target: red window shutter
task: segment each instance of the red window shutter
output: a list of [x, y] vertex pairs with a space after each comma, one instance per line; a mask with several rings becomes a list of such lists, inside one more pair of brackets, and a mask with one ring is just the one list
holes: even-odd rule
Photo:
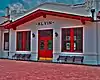
[[70, 33], [71, 40], [70, 38], [71, 44], [71, 50], [69, 51], [73, 52], [74, 50], [74, 32], [73, 28], [71, 28]]

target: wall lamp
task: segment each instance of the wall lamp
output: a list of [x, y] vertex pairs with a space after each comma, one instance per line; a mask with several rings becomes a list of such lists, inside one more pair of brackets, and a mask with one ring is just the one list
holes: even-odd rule
[[58, 33], [56, 32], [55, 31], [55, 36], [58, 37]]
[[32, 35], [33, 39], [35, 36], [35, 34], [33, 32]]

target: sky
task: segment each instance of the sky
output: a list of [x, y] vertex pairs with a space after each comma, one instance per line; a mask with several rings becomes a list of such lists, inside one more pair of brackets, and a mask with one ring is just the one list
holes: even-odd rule
[[0, 8], [0, 16], [4, 16], [5, 12], [5, 8], [8, 6], [9, 6], [11, 10], [16, 9], [17, 10], [18, 8], [18, 12], [19, 11], [23, 10], [22, 11], [28, 10], [35, 7], [44, 2], [54, 2], [58, 3], [71, 4], [75, 4], [82, 3], [86, 0], [0, 0], [0, 5], [1, 3]]
[[9, 4], [10, 4], [10, 0], [0, 0], [0, 16], [3, 15], [4, 15], [4, 11], [6, 6]]

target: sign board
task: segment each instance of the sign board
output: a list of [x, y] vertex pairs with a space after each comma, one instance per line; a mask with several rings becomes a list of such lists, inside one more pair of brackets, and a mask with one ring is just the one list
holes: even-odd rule
[[55, 22], [53, 21], [43, 21], [36, 23], [37, 26], [41, 26], [53, 24]]

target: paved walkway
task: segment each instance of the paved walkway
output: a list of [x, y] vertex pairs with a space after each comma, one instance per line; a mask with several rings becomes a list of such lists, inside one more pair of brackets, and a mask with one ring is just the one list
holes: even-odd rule
[[34, 62], [20, 61], [10, 60], [6, 60], [0, 59], [0, 80], [100, 80], [100, 67], [87, 66], [79, 65], [63, 64], [48, 63], [38, 62]]

